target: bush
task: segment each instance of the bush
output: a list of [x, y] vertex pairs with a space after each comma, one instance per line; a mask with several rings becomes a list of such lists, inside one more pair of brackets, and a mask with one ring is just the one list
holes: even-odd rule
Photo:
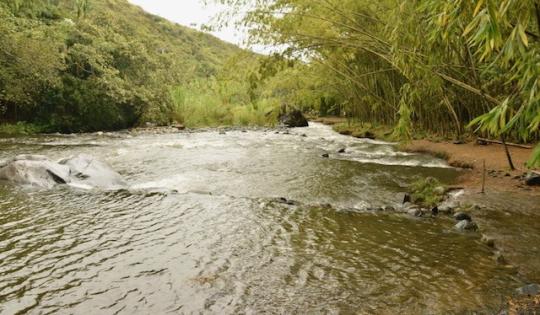
[[413, 202], [427, 207], [433, 207], [439, 204], [444, 200], [446, 191], [446, 187], [436, 179], [432, 177], [428, 177], [426, 178], [420, 179], [414, 182], [410, 185], [409, 190], [411, 194]]

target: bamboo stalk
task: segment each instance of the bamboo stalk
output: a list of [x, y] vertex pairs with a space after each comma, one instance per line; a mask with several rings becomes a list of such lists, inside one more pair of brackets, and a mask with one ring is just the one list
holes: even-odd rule
[[[476, 139], [479, 142], [484, 142], [488, 143], [499, 144], [504, 145], [504, 143], [502, 141], [486, 139], [487, 138], [480, 138], [480, 137]], [[534, 148], [532, 146], [519, 144], [505, 142], [507, 146], [516, 147], [526, 149], [530, 149]]]

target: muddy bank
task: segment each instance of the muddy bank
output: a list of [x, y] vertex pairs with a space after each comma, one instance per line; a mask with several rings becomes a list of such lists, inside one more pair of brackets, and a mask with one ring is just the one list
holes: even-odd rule
[[523, 175], [528, 171], [525, 164], [532, 154], [532, 149], [509, 147], [516, 170], [511, 171], [502, 145], [495, 144], [487, 145], [480, 145], [473, 143], [455, 144], [448, 142], [434, 142], [426, 140], [415, 140], [403, 147], [404, 151], [426, 153], [446, 158], [450, 165], [468, 169], [459, 177], [459, 183], [469, 190], [476, 192], [481, 191], [483, 176], [483, 167], [484, 161], [486, 166], [486, 191], [519, 191], [531, 194], [538, 194], [540, 191], [540, 186], [527, 186], [524, 182]]

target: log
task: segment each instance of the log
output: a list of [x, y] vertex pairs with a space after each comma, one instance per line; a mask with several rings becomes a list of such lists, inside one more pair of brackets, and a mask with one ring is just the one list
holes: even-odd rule
[[[487, 138], [477, 138], [477, 142], [481, 142], [498, 144], [504, 145], [502, 141], [486, 139]], [[529, 145], [518, 144], [510, 143], [507, 142], [506, 145], [509, 146], [527, 149], [532, 149], [533, 147]]]

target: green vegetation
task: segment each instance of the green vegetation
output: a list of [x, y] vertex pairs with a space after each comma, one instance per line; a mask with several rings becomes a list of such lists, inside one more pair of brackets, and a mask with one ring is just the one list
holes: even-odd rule
[[0, 124], [0, 135], [30, 135], [42, 132], [44, 131], [43, 127], [41, 126], [36, 125], [22, 122], [17, 122], [19, 123], [11, 124]]
[[[357, 0], [278, 0], [269, 2], [252, 0], [215, 0], [231, 7], [224, 15], [248, 11], [240, 22], [251, 27], [251, 41], [288, 48], [282, 53], [287, 57], [308, 61], [310, 77], [317, 77], [323, 94], [335, 103], [342, 116], [373, 124], [394, 126], [394, 135], [407, 140], [422, 131], [442, 136], [461, 138], [465, 132], [473, 132], [499, 138], [527, 142], [537, 141], [539, 137], [540, 116], [540, 4], [534, 0], [463, 0], [451, 1], [429, 0], [383, 0], [379, 1]], [[323, 102], [316, 101], [311, 103], [313, 110], [321, 110]], [[538, 165], [540, 148], [530, 163]]]
[[378, 139], [388, 141], [395, 141], [396, 139], [393, 135], [393, 129], [387, 126], [377, 125], [369, 123], [359, 122], [350, 120], [344, 123], [340, 123], [333, 125], [333, 129], [341, 134], [348, 135], [359, 138], [365, 138]]
[[[148, 14], [124, 0], [1, 0], [0, 5], [0, 90], [0, 124], [23, 122], [41, 126], [39, 130], [71, 132], [118, 129], [150, 122], [165, 124], [172, 122], [178, 113], [170, 91], [179, 85], [197, 87], [192, 81], [213, 80], [227, 60], [238, 54], [245, 54], [242, 50], [208, 35], [167, 21], [161, 18]], [[21, 124], [9, 128], [20, 131]], [[256, 59], [255, 54], [249, 54], [246, 58]]]
[[420, 205], [428, 207], [433, 207], [440, 204], [444, 200], [446, 191], [446, 187], [442, 184], [436, 179], [431, 177], [427, 177], [418, 180], [411, 184], [409, 188], [413, 202]]

